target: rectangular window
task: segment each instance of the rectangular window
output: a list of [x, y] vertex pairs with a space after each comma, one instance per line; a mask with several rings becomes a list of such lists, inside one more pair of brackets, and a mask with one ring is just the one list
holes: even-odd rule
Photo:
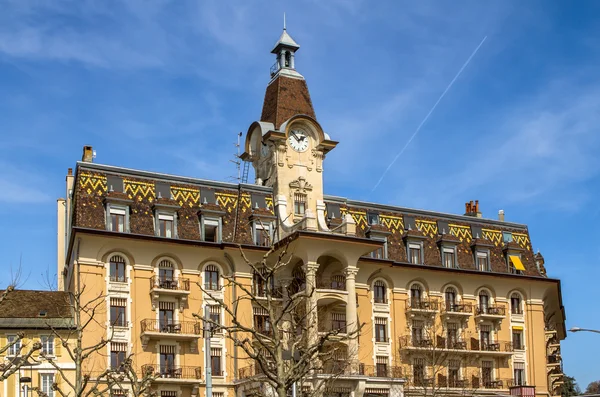
[[386, 285], [381, 281], [376, 281], [374, 284], [374, 299], [375, 303], [387, 303], [387, 298]]
[[211, 365], [212, 375], [215, 376], [223, 376], [221, 350], [220, 348], [211, 348]]
[[417, 347], [422, 345], [423, 341], [424, 332], [423, 331], [424, 325], [423, 321], [415, 320], [413, 320], [412, 323], [411, 333], [413, 346]]
[[159, 322], [160, 332], [172, 333], [176, 332], [174, 321], [174, 317], [175, 303], [173, 302], [165, 302], [161, 301], [159, 304]]
[[368, 212], [367, 215], [368, 226], [369, 225], [378, 225], [379, 223], [379, 215], [376, 213], [372, 212]]
[[514, 330], [512, 331], [513, 343], [513, 348], [517, 350], [522, 350], [524, 349], [523, 342], [523, 336], [522, 331], [518, 330]]
[[516, 255], [512, 254], [513, 255], [508, 255], [508, 265], [511, 273], [513, 274], [517, 274], [521, 275], [525, 269], [525, 268], [521, 260], [521, 259], [520, 255]]
[[126, 298], [111, 298], [110, 301], [111, 306], [110, 309], [110, 321], [113, 326], [125, 327], [128, 325], [126, 315]]
[[484, 350], [488, 350], [488, 348], [491, 342], [491, 326], [489, 325], [480, 325], [480, 337], [481, 349]]
[[219, 243], [221, 241], [220, 224], [219, 219], [203, 218], [202, 221], [202, 237], [203, 241]]
[[459, 384], [460, 376], [460, 361], [456, 359], [450, 359], [448, 365], [448, 386], [451, 387], [460, 387], [461, 385]]
[[386, 356], [377, 356], [376, 359], [376, 369], [377, 377], [387, 377], [388, 375], [388, 357]]
[[271, 245], [271, 240], [272, 240], [270, 223], [264, 224], [259, 222], [255, 224], [255, 229], [254, 241], [255, 245], [267, 247]]
[[383, 246], [371, 252], [370, 256], [375, 259], [386, 259], [387, 257], [387, 239], [375, 238], [371, 238], [374, 240], [381, 241], [383, 242]]
[[477, 268], [481, 271], [490, 271], [489, 260], [489, 256], [487, 252], [477, 252], [476, 261], [477, 259]]
[[52, 386], [54, 382], [54, 374], [41, 374], [40, 377], [40, 385], [41, 391], [45, 393], [48, 397], [54, 397], [54, 391], [52, 388]]
[[40, 341], [42, 345], [42, 353], [50, 356], [54, 355], [54, 337], [51, 335], [42, 335], [40, 339]]
[[209, 318], [214, 324], [210, 324], [212, 325], [210, 326], [217, 327], [215, 324], [221, 325], [221, 306], [219, 305], [210, 305], [208, 306], [209, 310], [208, 315], [209, 313]]
[[425, 374], [425, 360], [422, 358], [415, 358], [413, 362], [413, 376], [415, 385], [420, 386], [424, 384]]
[[491, 387], [491, 384], [493, 380], [493, 362], [491, 361], [482, 361], [482, 379], [484, 387]]
[[452, 348], [452, 349], [456, 348], [458, 340], [458, 327], [457, 323], [448, 323], [447, 326], [447, 340], [448, 348]]
[[175, 355], [176, 345], [159, 345], [160, 359], [160, 373], [162, 377], [173, 377], [176, 375], [175, 360]]
[[116, 232], [127, 232], [127, 216], [128, 208], [124, 207], [109, 205], [109, 221], [108, 230]]
[[111, 369], [118, 370], [124, 362], [126, 357], [127, 343], [121, 343], [111, 342], [111, 351], [110, 355]]
[[456, 254], [454, 249], [449, 248], [445, 248], [443, 249], [444, 261], [444, 266], [448, 268], [453, 268], [457, 267], [456, 264]]
[[514, 363], [514, 382], [515, 386], [519, 386], [526, 385], [525, 378], [525, 364], [523, 363]]
[[375, 336], [376, 342], [387, 342], [387, 318], [383, 317], [376, 317], [375, 320]]
[[295, 193], [294, 196], [294, 214], [303, 216], [305, 214], [306, 206], [306, 194], [299, 193]]
[[421, 246], [417, 244], [409, 244], [409, 251], [408, 256], [410, 263], [416, 264], [420, 264], [422, 263], [421, 256]]
[[109, 266], [110, 266], [109, 270], [110, 274], [110, 281], [115, 282], [127, 282], [126, 275], [126, 264], [124, 259], [119, 255], [114, 255], [110, 260]]
[[175, 238], [175, 218], [174, 214], [158, 213], [158, 229], [157, 227], [158, 236], [162, 237], [171, 238]]
[[9, 346], [10, 344], [10, 346], [7, 353], [9, 356], [18, 356], [21, 350], [21, 339], [19, 339], [17, 335], [8, 335], [7, 340]]
[[332, 330], [336, 330], [341, 333], [346, 333], [346, 313], [333, 313], [331, 314], [332, 322]]

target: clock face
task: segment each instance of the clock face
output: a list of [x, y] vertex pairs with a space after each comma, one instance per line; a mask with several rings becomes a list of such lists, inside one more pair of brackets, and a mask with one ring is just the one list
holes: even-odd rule
[[289, 136], [288, 140], [290, 145], [292, 149], [298, 152], [303, 152], [307, 150], [309, 145], [309, 139], [306, 133], [301, 130], [297, 129], [295, 130], [291, 130]]

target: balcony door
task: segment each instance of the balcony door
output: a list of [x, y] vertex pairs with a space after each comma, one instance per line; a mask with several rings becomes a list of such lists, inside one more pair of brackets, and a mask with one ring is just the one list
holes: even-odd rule
[[489, 325], [481, 325], [480, 328], [480, 339], [481, 349], [483, 350], [487, 350], [491, 342], [491, 326]]
[[175, 369], [175, 346], [171, 345], [160, 345], [160, 370], [161, 376], [165, 377], [169, 377], [173, 376]]
[[174, 325], [174, 302], [159, 302], [159, 322], [160, 332], [170, 332], [173, 330], [169, 329]]

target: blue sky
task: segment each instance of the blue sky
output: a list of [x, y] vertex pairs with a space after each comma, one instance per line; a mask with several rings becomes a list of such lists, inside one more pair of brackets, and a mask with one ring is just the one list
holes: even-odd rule
[[[231, 163], [236, 135], [258, 119], [273, 57], [269, 52], [281, 32], [283, 11], [287, 11], [288, 31], [301, 46], [296, 58], [297, 69], [307, 78], [319, 123], [341, 144], [325, 159], [325, 193], [379, 202], [462, 214], [465, 201], [479, 199], [484, 216], [493, 217], [504, 208], [507, 220], [529, 224], [534, 249], [544, 253], [549, 274], [562, 280], [568, 325], [600, 329], [596, 292], [600, 258], [600, 210], [596, 201], [600, 192], [600, 44], [599, 2], [507, 1], [414, 2], [351, 0], [259, 1], [124, 1], [0, 0], [0, 192], [0, 244], [4, 267], [16, 267], [21, 259], [25, 269], [24, 288], [42, 288], [42, 272], [55, 269], [56, 198], [64, 196], [64, 175], [80, 157], [83, 144], [92, 144], [97, 151], [97, 162], [224, 181], [236, 173]], [[599, 335], [571, 334], [563, 344], [564, 372], [575, 377], [583, 388], [598, 376]], [[372, 191], [376, 181], [419, 125], [484, 36], [488, 38], [377, 189]], [[9, 272], [2, 272], [0, 284], [6, 284]]]

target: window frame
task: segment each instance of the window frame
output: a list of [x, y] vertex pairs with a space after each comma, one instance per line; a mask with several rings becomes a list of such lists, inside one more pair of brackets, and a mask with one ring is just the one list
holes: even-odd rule
[[[177, 215], [176, 211], [156, 210], [155, 213], [155, 235], [159, 237], [168, 238], [178, 238], [177, 227]], [[172, 224], [171, 229], [171, 236], [163, 235], [161, 233], [161, 221], [166, 221], [164, 222], [170, 221]], [[165, 234], [167, 234], [167, 230], [165, 227]]]
[[[130, 219], [129, 212], [129, 206], [109, 203], [106, 203], [106, 230], [113, 232], [120, 233], [130, 233], [130, 228], [129, 223]], [[123, 216], [123, 230], [113, 230], [113, 223], [112, 216], [114, 215]]]
[[520, 258], [518, 259], [523, 259], [520, 253], [514, 252], [507, 252], [505, 258], [506, 256], [506, 262], [508, 267], [508, 271], [512, 274], [519, 275], [523, 275], [523, 271], [521, 270], [516, 269], [510, 258], [510, 256], [516, 256]]
[[306, 205], [308, 200], [307, 195], [306, 193], [295, 192], [293, 196], [293, 204], [294, 216], [300, 217], [304, 217], [306, 213], [307, 205]]
[[[55, 393], [52, 389], [52, 385], [54, 384], [55, 377], [55, 373], [40, 373], [39, 386], [40, 390], [44, 393], [49, 397], [54, 397]], [[50, 379], [46, 382], [45, 379]]]
[[[272, 222], [259, 222], [255, 221], [253, 224], [253, 242], [255, 246], [269, 247], [273, 242], [274, 230]], [[265, 231], [268, 236], [269, 237], [265, 236]], [[266, 239], [267, 240], [262, 241], [260, 240]]]
[[[523, 298], [521, 294], [517, 292], [513, 292], [510, 296], [510, 305], [511, 315], [522, 316], [524, 313], [523, 303]], [[516, 311], [513, 299], [518, 299], [518, 303]]]
[[[220, 377], [224, 376], [223, 359], [222, 360], [223, 352], [221, 348], [211, 348], [211, 372], [212, 376], [215, 376]], [[217, 350], [219, 351], [219, 355], [213, 355], [213, 350]], [[215, 371], [215, 367], [218, 367], [218, 371]]]
[[[388, 244], [387, 237], [379, 237], [371, 236], [370, 239], [375, 241], [379, 241], [383, 242], [383, 246], [373, 251], [369, 254], [370, 257], [374, 259], [388, 259]], [[380, 253], [381, 257], [377, 254]]]
[[[512, 336], [511, 334], [513, 349], [516, 350], [525, 350], [524, 339], [524, 334], [523, 330], [518, 330], [512, 329], [511, 332]], [[519, 345], [516, 344], [515, 339], [515, 335], [518, 335]]]
[[[389, 342], [388, 333], [388, 317], [375, 317], [375, 326], [374, 330], [375, 334], [375, 343], [385, 343]], [[379, 318], [380, 322], [377, 321]]]
[[14, 342], [14, 344], [7, 349], [6, 354], [7, 356], [12, 357], [17, 357], [20, 353], [22, 345], [22, 339], [21, 339], [15, 334], [10, 334], [12, 335], [7, 335], [7, 344], [10, 344]]
[[[109, 269], [109, 278], [110, 282], [126, 283], [128, 282], [127, 271], [127, 261], [123, 255], [119, 254], [112, 254], [109, 258], [108, 263]], [[123, 274], [122, 279], [119, 275], [119, 269], [121, 264], [122, 266]], [[115, 274], [113, 274], [113, 263], [115, 266]], [[123, 261], [112, 260], [116, 258], [121, 259]]]
[[[213, 263], [210, 263], [205, 266], [203, 270], [204, 286], [204, 290], [215, 291], [220, 291], [222, 288], [221, 278], [222, 270], [218, 266]], [[216, 289], [214, 284], [212, 281], [214, 273], [216, 273]]]
[[[379, 304], [388, 304], [388, 288], [387, 283], [382, 280], [375, 280], [373, 283], [373, 299], [374, 303]], [[378, 296], [377, 291], [378, 289], [382, 289], [382, 294], [381, 299], [378, 300]]]
[[[111, 327], [118, 327], [125, 328], [129, 326], [127, 318], [127, 302], [125, 305], [121, 305], [113, 304], [113, 302], [109, 302], [110, 306], [110, 313], [109, 322]], [[113, 312], [118, 317], [113, 320]], [[125, 298], [118, 298], [121, 299], [127, 299]], [[120, 321], [120, 317], [122, 320]]]
[[[478, 271], [489, 272], [491, 271], [490, 255], [488, 250], [476, 250], [475, 256], [476, 266]], [[480, 258], [485, 258], [487, 263], [486, 264], [486, 268], [482, 270], [480, 263]]]
[[[207, 242], [218, 243], [222, 243], [222, 218], [218, 217], [201, 215], [200, 224], [200, 232], [201, 240]], [[216, 228], [215, 237], [215, 241], [211, 241], [206, 239], [206, 226], [214, 227]]]
[[[420, 265], [424, 264], [424, 260], [423, 243], [421, 242], [408, 242], [407, 245], [407, 258], [409, 263]], [[419, 250], [419, 261], [420, 262], [416, 263], [412, 260], [413, 256], [412, 254], [412, 250]]]
[[48, 356], [55, 356], [55, 349], [54, 336], [50, 334], [51, 335], [40, 335], [40, 342], [42, 346], [40, 353], [42, 353]]
[[[446, 268], [450, 268], [455, 269], [459, 268], [458, 264], [456, 247], [442, 246], [442, 265]], [[446, 256], [447, 254], [451, 254], [453, 258], [453, 260], [451, 266], [447, 266], [446, 260]]]

